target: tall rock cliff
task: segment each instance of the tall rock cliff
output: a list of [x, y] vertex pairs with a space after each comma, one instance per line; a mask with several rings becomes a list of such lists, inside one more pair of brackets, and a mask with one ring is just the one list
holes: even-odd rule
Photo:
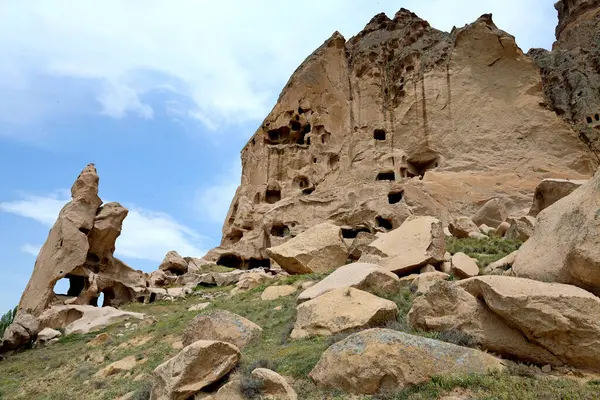
[[[597, 166], [597, 159], [571, 126], [572, 121], [561, 117], [548, 106], [549, 89], [543, 86], [540, 70], [532, 58], [521, 51], [512, 36], [498, 29], [488, 14], [473, 23], [448, 33], [437, 30], [408, 10], [402, 9], [391, 20], [384, 14], [376, 15], [359, 34], [347, 41], [337, 32], [300, 65], [283, 90], [276, 105], [242, 151], [242, 179], [224, 224], [221, 246], [208, 253], [207, 258], [228, 266], [247, 268], [270, 264], [264, 248], [277, 245], [320, 222], [329, 221], [343, 227], [344, 237], [351, 238], [361, 231], [384, 231], [398, 227], [409, 215], [433, 215], [447, 222], [453, 215], [471, 215], [492, 198], [501, 198], [512, 211], [528, 207], [536, 185], [545, 177], [587, 178]], [[559, 29], [567, 47], [567, 32], [579, 30], [572, 25], [583, 18], [581, 12], [572, 11]]]

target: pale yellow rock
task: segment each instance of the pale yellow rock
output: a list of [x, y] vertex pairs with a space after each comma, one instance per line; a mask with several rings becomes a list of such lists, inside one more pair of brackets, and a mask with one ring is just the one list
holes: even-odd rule
[[512, 267], [513, 263], [515, 262], [518, 251], [517, 250], [502, 258], [496, 261], [491, 263], [483, 269], [483, 274], [488, 275], [497, 275], [502, 274]]
[[511, 240], [524, 242], [528, 240], [533, 233], [536, 222], [536, 219], [530, 216], [523, 216], [521, 217], [510, 217], [506, 220], [510, 225], [504, 236], [507, 239]]
[[307, 281], [302, 283], [300, 288], [304, 290], [305, 290], [315, 285], [318, 282], [312, 281]]
[[285, 297], [289, 296], [293, 294], [297, 291], [296, 287], [289, 285], [282, 285], [280, 286], [270, 286], [265, 289], [261, 295], [261, 299], [264, 301], [270, 301], [275, 300], [281, 297]]
[[328, 271], [344, 265], [348, 257], [348, 250], [343, 240], [340, 227], [327, 223], [323, 223], [314, 226], [297, 236], [283, 244], [273, 247], [267, 249], [267, 254], [287, 272], [291, 274], [302, 274]]
[[129, 400], [133, 399], [136, 393], [137, 392], [133, 391], [126, 394], [115, 399], [116, 400]]
[[205, 309], [210, 306], [211, 303], [209, 302], [205, 302], [194, 305], [188, 308], [188, 311], [201, 311]]
[[460, 216], [462, 217], [455, 218], [453, 222], [449, 224], [449, 230], [453, 236], [460, 239], [469, 237], [470, 233], [479, 231], [479, 229], [475, 223], [469, 218], [464, 216]]
[[173, 274], [180, 275], [185, 274], [188, 270], [188, 263], [175, 251], [169, 251], [165, 256], [159, 267], [159, 270], [167, 271]]
[[144, 320], [145, 314], [121, 311], [112, 307], [102, 307], [71, 305], [64, 306], [54, 306], [45, 311], [39, 318], [41, 326], [48, 327], [55, 329], [64, 329], [66, 335], [75, 334], [84, 334], [100, 330], [108, 326], [131, 319]]
[[421, 294], [426, 293], [432, 285], [441, 280], [446, 280], [450, 278], [450, 275], [439, 271], [432, 272], [422, 273], [416, 276], [416, 278], [412, 281], [411, 286], [416, 288], [416, 293]]
[[396, 319], [398, 312], [397, 306], [394, 302], [380, 298], [369, 293], [353, 288], [339, 288], [328, 292], [314, 299], [304, 302], [297, 307], [297, 313], [295, 325], [290, 337], [296, 339], [309, 337], [314, 335], [325, 336], [333, 335], [337, 333], [359, 328], [366, 328], [384, 325], [388, 322]]
[[506, 233], [510, 227], [510, 223], [509, 223], [505, 221], [501, 223], [496, 230], [496, 236], [500, 237], [504, 237], [506, 234]]
[[256, 324], [240, 316], [225, 310], [212, 310], [206, 313], [200, 314], [189, 322], [183, 333], [183, 345], [187, 346], [199, 340], [211, 340], [227, 342], [234, 344], [237, 348], [242, 349], [254, 340], [259, 339], [263, 329]]
[[535, 188], [533, 203], [528, 215], [535, 217], [542, 211], [556, 202], [572, 193], [575, 190], [588, 181], [586, 180], [551, 179], [545, 179]]
[[128, 356], [128, 357], [113, 363], [102, 369], [98, 371], [95, 375], [97, 377], [106, 377], [117, 374], [124, 371], [131, 371], [136, 367], [137, 363], [135, 356]]
[[395, 293], [400, 289], [399, 278], [394, 274], [377, 265], [364, 263], [360, 262], [342, 266], [319, 282], [313, 285], [301, 293], [298, 297], [297, 302], [301, 303], [316, 298], [332, 290], [340, 288], [351, 287], [372, 293]]
[[500, 360], [480, 351], [388, 329], [371, 329], [354, 334], [330, 347], [323, 355], [309, 375], [320, 387], [333, 388], [352, 394], [373, 394], [379, 391], [397, 391], [415, 385], [427, 382], [434, 376], [453, 375], [484, 374], [494, 371], [502, 371], [504, 367]]
[[176, 341], [171, 344], [171, 347], [175, 350], [179, 350], [183, 349], [184, 346], [182, 341]]
[[263, 368], [257, 368], [251, 372], [252, 377], [263, 382], [264, 385], [261, 390], [261, 394], [265, 399], [284, 400], [297, 400], [298, 397], [295, 391], [285, 379], [284, 377], [271, 370]]
[[205, 387], [217, 381], [231, 371], [238, 363], [240, 359], [239, 349], [230, 343], [200, 340], [182, 349], [178, 355], [158, 366], [154, 371], [154, 383], [151, 395], [151, 400], [185, 400], [199, 392]]
[[463, 279], [479, 275], [479, 268], [473, 259], [461, 252], [452, 255], [452, 274], [458, 278]]
[[44, 328], [44, 329], [40, 331], [37, 335], [37, 341], [41, 343], [49, 342], [51, 340], [57, 338], [61, 336], [61, 334], [59, 331], [49, 328]]
[[421, 269], [419, 272], [420, 274], [434, 272], [436, 271], [436, 268], [433, 266], [429, 264], [425, 266], [421, 268]]

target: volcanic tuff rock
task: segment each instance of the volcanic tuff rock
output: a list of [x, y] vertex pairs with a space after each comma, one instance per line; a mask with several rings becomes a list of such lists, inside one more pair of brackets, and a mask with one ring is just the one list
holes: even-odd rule
[[[513, 37], [497, 28], [488, 14], [473, 23], [448, 33], [437, 30], [411, 12], [402, 9], [391, 20], [384, 14], [376, 15], [359, 34], [348, 41], [337, 32], [302, 63], [289, 80], [275, 106], [242, 151], [242, 179], [224, 223], [222, 244], [205, 257], [222, 265], [246, 268], [269, 264], [269, 258], [264, 249], [277, 246], [313, 226], [326, 221], [341, 226], [344, 238], [353, 238], [363, 231], [374, 233], [397, 228], [409, 215], [433, 215], [445, 223], [460, 215], [472, 215], [490, 200], [499, 198], [514, 211], [530, 206], [530, 195], [541, 180], [547, 178], [586, 179], [598, 165], [597, 158], [566, 121], [545, 106], [554, 92], [566, 93], [562, 85], [553, 90], [551, 73], [555, 63], [548, 61], [543, 86], [538, 65], [518, 48]], [[561, 12], [560, 47], [584, 56], [584, 51], [571, 46], [580, 25], [585, 33], [595, 20], [582, 11], [599, 1], [571, 1]], [[590, 78], [594, 50], [584, 57], [590, 64], [581, 64]], [[582, 83], [579, 87], [586, 97], [599, 91]], [[583, 117], [592, 116], [592, 125], [600, 124], [586, 107]], [[536, 59], [539, 65], [545, 56], [536, 53]]]
[[59, 303], [64, 302], [64, 298], [57, 297], [53, 290], [57, 281], [63, 278], [70, 279], [70, 288], [66, 295], [70, 298], [76, 298], [75, 303], [83, 305], [96, 305], [98, 296], [103, 292], [105, 296], [104, 305], [115, 306], [132, 301], [137, 297], [138, 291], [143, 291], [147, 285], [144, 272], [135, 271], [113, 256], [116, 238], [120, 235], [122, 223], [129, 211], [116, 202], [103, 205], [98, 195], [99, 178], [94, 165], [90, 164], [81, 172], [71, 189], [72, 200], [64, 206], [37, 258], [32, 275], [19, 303], [19, 310], [38, 316], [54, 302]]

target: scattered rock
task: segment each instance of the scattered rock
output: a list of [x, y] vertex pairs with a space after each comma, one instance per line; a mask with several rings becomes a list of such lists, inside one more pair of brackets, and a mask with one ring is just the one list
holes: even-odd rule
[[263, 382], [264, 386], [261, 391], [262, 396], [267, 399], [290, 400], [296, 400], [298, 397], [295, 391], [281, 375], [271, 370], [263, 368], [257, 368], [251, 372], [252, 377]]
[[188, 311], [201, 311], [205, 309], [210, 306], [211, 303], [209, 302], [204, 302], [192, 306], [188, 308]]
[[319, 282], [307, 289], [298, 296], [297, 302], [300, 303], [316, 298], [334, 289], [351, 287], [372, 293], [395, 293], [400, 289], [399, 278], [394, 274], [375, 264], [359, 263], [353, 263], [339, 268]]
[[146, 316], [143, 314], [123, 311], [110, 307], [79, 306], [75, 305], [69, 305], [67, 306], [54, 306], [44, 312], [40, 317], [40, 325], [43, 327], [49, 327], [55, 329], [64, 329], [65, 335], [76, 334], [84, 334], [100, 330], [110, 325], [130, 319], [134, 319], [143, 320]]
[[275, 300], [281, 297], [289, 296], [293, 294], [297, 291], [296, 287], [289, 285], [284, 285], [280, 286], [270, 286], [265, 289], [261, 295], [261, 299], [265, 301], [270, 301]]
[[340, 227], [327, 223], [324, 223], [314, 226], [283, 244], [266, 250], [269, 256], [283, 268], [287, 272], [291, 274], [303, 274], [328, 271], [343, 266], [348, 258], [348, 250], [343, 240]]
[[165, 256], [159, 267], [159, 270], [166, 271], [176, 275], [182, 275], [188, 272], [188, 263], [175, 251], [169, 251]]
[[539, 214], [533, 236], [521, 246], [514, 262], [512, 270], [516, 276], [547, 282], [557, 282], [575, 285], [600, 295], [600, 226], [600, 220], [597, 215], [600, 208], [600, 193], [597, 189], [600, 185], [600, 170], [592, 179], [566, 197], [559, 200]]
[[50, 328], [44, 328], [38, 333], [37, 337], [37, 341], [42, 344], [48, 342], [53, 339], [57, 338], [61, 336], [61, 332], [58, 331]]
[[493, 227], [498, 227], [509, 215], [509, 211], [507, 207], [507, 200], [500, 198], [495, 198], [490, 200], [481, 207], [472, 218], [472, 220], [476, 225], [480, 225], [484, 224]]
[[249, 272], [244, 274], [240, 276], [235, 288], [231, 294], [236, 294], [240, 292], [248, 291], [258, 287], [263, 284], [271, 282], [274, 278], [270, 275], [263, 272], [257, 272]]
[[496, 230], [496, 236], [500, 237], [504, 237], [506, 234], [506, 233], [510, 227], [510, 223], [509, 223], [505, 221], [501, 223]]
[[446, 280], [450, 278], [450, 275], [439, 271], [434, 272], [422, 273], [416, 276], [412, 282], [410, 287], [414, 287], [417, 294], [422, 294], [427, 292], [432, 285], [441, 280]]
[[479, 226], [479, 228], [480, 232], [489, 237], [490, 236], [494, 235], [496, 232], [496, 228], [493, 228], [488, 226], [484, 224], [483, 224]]
[[559, 200], [567, 196], [582, 185], [586, 183], [586, 180], [547, 179], [545, 179], [535, 188], [533, 203], [528, 215], [535, 218], [539, 213]]
[[484, 240], [488, 239], [490, 238], [486, 235], [480, 232], [470, 232], [468, 236], [468, 237], [473, 239]]
[[462, 216], [457, 218], [451, 223], [450, 223], [448, 227], [453, 236], [460, 239], [468, 238], [470, 233], [475, 232], [480, 232], [477, 226], [471, 219], [467, 217]]
[[436, 270], [436, 268], [434, 266], [430, 265], [425, 265], [427, 266], [422, 267], [420, 271], [418, 272], [421, 274], [433, 272], [437, 271]]
[[8, 351], [15, 350], [26, 346], [34, 342], [39, 332], [43, 327], [38, 319], [29, 313], [19, 310], [13, 322], [5, 331], [1, 342], [0, 343], [0, 354], [4, 353]]
[[470, 257], [460, 251], [452, 256], [452, 274], [458, 278], [463, 279], [468, 278], [479, 275], [479, 268], [475, 262]]
[[240, 316], [225, 310], [212, 310], [204, 314], [199, 315], [190, 321], [183, 333], [183, 345], [187, 346], [198, 340], [213, 340], [226, 342], [234, 344], [237, 348], [242, 349], [252, 341], [260, 337], [262, 330], [258, 325]]
[[549, 364], [544, 365], [541, 369], [542, 369], [542, 372], [546, 373], [550, 373], [552, 370], [552, 366]]
[[316, 335], [327, 336], [342, 332], [360, 328], [365, 328], [385, 325], [388, 322], [396, 319], [398, 312], [397, 306], [394, 302], [380, 298], [369, 293], [353, 288], [339, 288], [328, 292], [318, 297], [300, 304], [297, 308], [297, 318], [290, 338], [297, 339]]
[[483, 275], [500, 275], [510, 269], [515, 261], [517, 256], [518, 250], [517, 250], [502, 258], [496, 261], [491, 263], [483, 269]]
[[182, 349], [180, 353], [171, 359], [160, 365], [154, 371], [155, 382], [152, 389], [151, 400], [185, 400], [197, 393], [207, 386], [219, 380], [233, 369], [238, 363], [240, 359], [240, 353], [237, 347], [229, 343], [216, 341], [200, 340]]
[[427, 382], [434, 376], [454, 374], [484, 374], [505, 369], [501, 361], [481, 351], [458, 346], [452, 344], [387, 329], [371, 329], [354, 334], [328, 348], [309, 375], [320, 387], [331, 388], [354, 394], [373, 394], [379, 391], [397, 391], [415, 385]]
[[117, 374], [124, 371], [131, 371], [136, 367], [137, 363], [135, 356], [130, 356], [123, 359], [113, 363], [102, 369], [98, 371], [95, 375], [95, 377], [106, 377]]
[[509, 217], [507, 221], [510, 225], [504, 236], [507, 239], [511, 240], [524, 242], [528, 240], [533, 233], [536, 222], [536, 219], [530, 216], [523, 216], [521, 217]]
[[349, 259], [355, 261], [359, 260], [362, 255], [364, 251], [371, 243], [377, 239], [377, 236], [369, 232], [359, 232], [349, 247]]
[[151, 273], [149, 277], [149, 283], [151, 287], [163, 287], [168, 285], [174, 282], [178, 278], [175, 276], [166, 274], [165, 271], [160, 270], [156, 270]]

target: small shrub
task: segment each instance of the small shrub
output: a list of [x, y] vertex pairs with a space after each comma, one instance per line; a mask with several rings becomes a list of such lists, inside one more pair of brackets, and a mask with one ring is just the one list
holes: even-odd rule
[[12, 310], [10, 310], [0, 318], [0, 339], [3, 336], [5, 331], [12, 323], [13, 322], [17, 312], [17, 307], [16, 307]]
[[441, 331], [437, 335], [437, 339], [460, 346], [467, 347], [476, 347], [477, 341], [472, 336], [465, 333], [461, 331], [452, 329], [454, 330]]
[[414, 330], [410, 326], [406, 320], [406, 318], [402, 318], [402, 317], [398, 319], [393, 321], [388, 321], [384, 327], [387, 329], [389, 329], [403, 332], [410, 333]]
[[260, 379], [255, 378], [250, 375], [242, 375], [239, 382], [239, 388], [242, 395], [247, 399], [255, 399], [259, 398], [264, 387], [264, 381]]
[[528, 366], [524, 364], [520, 363], [513, 363], [515, 362], [508, 364], [508, 371], [510, 375], [521, 377], [531, 378], [535, 378], [536, 374], [534, 370]]

